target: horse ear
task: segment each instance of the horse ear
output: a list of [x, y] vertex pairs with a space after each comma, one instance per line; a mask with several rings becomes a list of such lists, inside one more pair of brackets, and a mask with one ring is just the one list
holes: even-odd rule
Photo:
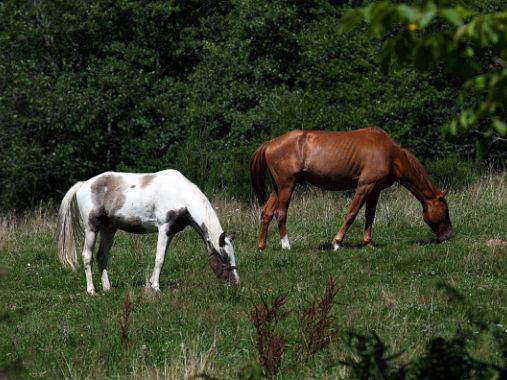
[[448, 190], [442, 191], [437, 192], [437, 197], [438, 199], [442, 199], [448, 194], [449, 190], [450, 189], [446, 189]]
[[219, 238], [219, 246], [222, 247], [225, 245], [225, 236], [226, 238], [225, 232], [222, 232]]

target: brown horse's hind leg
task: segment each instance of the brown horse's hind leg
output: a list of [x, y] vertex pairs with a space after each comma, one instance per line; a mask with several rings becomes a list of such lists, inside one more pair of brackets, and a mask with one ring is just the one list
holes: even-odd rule
[[290, 244], [287, 235], [286, 223], [287, 217], [287, 213], [292, 193], [294, 189], [295, 184], [291, 184], [283, 189], [279, 189], [278, 196], [278, 206], [276, 210], [276, 217], [277, 219], [282, 249], [290, 249]]
[[259, 235], [258, 250], [264, 250], [266, 246], [267, 233], [269, 224], [273, 217], [275, 209], [278, 203], [278, 198], [276, 194], [275, 190], [273, 190], [263, 208], [261, 214], [260, 230]]
[[334, 250], [339, 249], [342, 241], [348, 229], [355, 219], [360, 209], [374, 188], [374, 184], [368, 184], [364, 185], [361, 185], [357, 187], [354, 197], [347, 213], [345, 216], [345, 220], [343, 224], [335, 238], [333, 242]]
[[363, 245], [368, 245], [372, 244], [372, 238], [371, 240], [372, 230], [372, 226], [374, 221], [376, 208], [377, 203], [379, 198], [380, 192], [379, 190], [375, 190], [370, 194], [366, 200], [365, 223], [365, 227], [363, 237]]

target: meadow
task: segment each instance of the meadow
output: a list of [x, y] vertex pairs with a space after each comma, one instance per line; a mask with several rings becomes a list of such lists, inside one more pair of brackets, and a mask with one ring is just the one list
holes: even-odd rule
[[[345, 238], [344, 248], [334, 253], [327, 245], [341, 225], [351, 194], [326, 192], [315, 189], [298, 189], [288, 213], [288, 232], [293, 250], [281, 250], [275, 223], [271, 223], [267, 249], [261, 254], [256, 250], [260, 207], [218, 194], [210, 197], [225, 230], [236, 234], [236, 253], [241, 284], [235, 288], [219, 282], [208, 267], [205, 246], [194, 231], [188, 228], [174, 239], [169, 249], [161, 276], [161, 293], [154, 293], [145, 286], [154, 261], [156, 237], [117, 233], [109, 265], [112, 292], [102, 293], [96, 270], [94, 279], [98, 294], [94, 297], [87, 295], [82, 264], [75, 273], [58, 263], [54, 235], [56, 222], [55, 207], [44, 207], [22, 214], [0, 215], [0, 375], [25, 378], [73, 378], [188, 379], [197, 377], [218, 379], [257, 378], [262, 374], [257, 349], [257, 334], [250, 315], [255, 306], [283, 296], [286, 303], [279, 309], [288, 314], [273, 327], [284, 339], [278, 379], [310, 378], [321, 379], [349, 378], [352, 370], [340, 362], [359, 359], [347, 343], [351, 332], [366, 335], [375, 332], [393, 354], [401, 353], [393, 361], [400, 364], [412, 361], [424, 354], [428, 342], [436, 337], [450, 338], [458, 331], [468, 331], [476, 337], [467, 344], [467, 350], [475, 359], [500, 364], [505, 360], [493, 337], [507, 335], [507, 177], [506, 173], [483, 176], [451, 190], [447, 198], [456, 235], [453, 240], [440, 244], [433, 243], [434, 236], [422, 219], [421, 206], [407, 190], [394, 186], [381, 194], [373, 231], [374, 249], [360, 246], [364, 219], [362, 211]], [[312, 300], [322, 297], [331, 277], [338, 290], [330, 313], [332, 324], [329, 329], [333, 338], [329, 345], [313, 355], [303, 356], [296, 354], [302, 337], [298, 314]]]

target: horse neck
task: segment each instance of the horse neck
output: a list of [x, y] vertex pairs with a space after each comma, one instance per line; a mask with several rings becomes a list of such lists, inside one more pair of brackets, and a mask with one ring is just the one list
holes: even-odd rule
[[404, 149], [400, 149], [400, 153], [395, 161], [396, 175], [398, 182], [408, 189], [423, 205], [430, 199], [435, 198], [437, 191], [430, 179], [423, 165], [408, 151]]
[[209, 201], [201, 191], [196, 187], [194, 193], [193, 191], [192, 202], [187, 203], [187, 209], [194, 223], [192, 225], [196, 230], [206, 244], [209, 251], [215, 250], [219, 252], [219, 238], [223, 231], [217, 215], [216, 214]]

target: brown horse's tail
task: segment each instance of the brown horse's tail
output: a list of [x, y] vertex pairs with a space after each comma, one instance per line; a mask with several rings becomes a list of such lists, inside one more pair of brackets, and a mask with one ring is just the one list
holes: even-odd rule
[[250, 161], [250, 174], [252, 185], [255, 191], [258, 201], [262, 206], [266, 201], [266, 181], [267, 164], [265, 156], [265, 152], [268, 145], [269, 141], [260, 145], [257, 149], [252, 155]]

